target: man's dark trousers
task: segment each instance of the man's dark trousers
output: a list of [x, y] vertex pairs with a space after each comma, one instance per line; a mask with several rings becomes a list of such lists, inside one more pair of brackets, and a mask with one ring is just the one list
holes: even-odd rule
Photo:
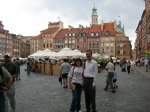
[[5, 97], [3, 92], [0, 92], [0, 112], [5, 112]]
[[95, 78], [84, 78], [84, 88], [85, 98], [86, 110], [87, 108], [86, 112], [91, 112], [91, 108], [92, 108], [92, 112], [96, 112], [95, 95], [96, 97], [96, 88], [93, 88], [92, 84], [93, 86], [93, 79]]

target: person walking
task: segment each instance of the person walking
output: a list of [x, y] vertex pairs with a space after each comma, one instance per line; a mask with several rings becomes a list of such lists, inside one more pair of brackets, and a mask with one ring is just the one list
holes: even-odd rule
[[13, 79], [11, 75], [5, 68], [0, 66], [0, 112], [6, 112], [5, 109], [5, 97], [4, 92], [8, 90], [11, 86], [12, 82], [13, 84]]
[[31, 62], [29, 60], [27, 63], [27, 75], [30, 76], [30, 72], [32, 67], [31, 66]]
[[149, 62], [148, 58], [145, 58], [144, 63], [144, 67], [145, 65], [146, 72], [148, 72], [148, 66]]
[[131, 74], [135, 73], [134, 72], [135, 65], [135, 61], [132, 59], [130, 60], [131, 66]]
[[83, 83], [83, 73], [82, 60], [80, 59], [76, 59], [74, 63], [74, 67], [73, 65], [68, 75], [68, 86], [71, 90], [72, 88], [72, 100], [71, 105], [70, 112], [80, 112], [81, 108], [81, 103], [80, 105], [81, 100], [81, 96]]
[[[17, 68], [15, 64], [16, 63], [13, 63], [11, 59], [11, 55], [7, 53], [6, 55], [5, 53], [4, 59], [4, 63], [2, 63], [2, 66], [6, 68], [13, 78], [13, 82], [15, 82], [17, 72]], [[15, 96], [15, 83], [13, 83], [8, 91], [6, 91], [6, 110], [8, 107], [8, 102], [10, 102], [10, 105], [13, 112], [15, 112], [16, 105]], [[6, 112], [8, 111], [7, 109]]]
[[106, 91], [108, 91], [109, 84], [112, 90], [111, 92], [115, 93], [115, 89], [112, 82], [112, 79], [114, 75], [113, 70], [114, 72], [114, 66], [112, 58], [111, 57], [109, 61], [106, 66], [107, 67], [105, 67], [108, 72], [106, 81], [106, 85], [104, 89]]
[[16, 78], [17, 82], [19, 80], [21, 80], [20, 74], [20, 70], [21, 62], [19, 58], [18, 58], [14, 61], [17, 67], [17, 73]]
[[61, 65], [60, 70], [60, 74], [63, 80], [64, 87], [62, 88], [67, 88], [67, 80], [68, 74], [70, 70], [70, 65], [67, 61], [67, 59], [64, 59], [64, 61]]
[[83, 79], [84, 79], [83, 83], [84, 81], [83, 85], [85, 97], [86, 111], [87, 112], [91, 112], [92, 109], [92, 112], [96, 112], [96, 103], [95, 99], [96, 95], [96, 79], [98, 72], [97, 62], [96, 61], [92, 59], [92, 52], [91, 50], [87, 50], [86, 53], [87, 61], [85, 63], [84, 70]]
[[129, 60], [127, 60], [127, 71], [129, 75], [130, 73], [131, 64]]

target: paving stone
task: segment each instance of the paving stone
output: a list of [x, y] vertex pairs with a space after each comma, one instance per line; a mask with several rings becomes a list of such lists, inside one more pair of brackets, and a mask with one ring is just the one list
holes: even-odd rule
[[[71, 90], [67, 89], [63, 89], [61, 84], [58, 81], [58, 77], [54, 76], [43, 75], [38, 73], [31, 73], [31, 76], [27, 76], [25, 70], [24, 72], [25, 66], [21, 66], [21, 79], [23, 80], [17, 81], [16, 82], [16, 97], [17, 107], [16, 112], [69, 112], [70, 105], [72, 97]], [[105, 82], [107, 72], [105, 71], [102, 73], [98, 74], [97, 80], [96, 95], [96, 99], [97, 111], [100, 112], [150, 112], [150, 96], [149, 98], [150, 90], [150, 78], [142, 74], [142, 68], [140, 72], [138, 71], [140, 70], [135, 69], [134, 74], [127, 74], [127, 72], [121, 72], [121, 68], [117, 65], [116, 70], [116, 71], [118, 75], [118, 89], [116, 93], [111, 93], [109, 90], [108, 92], [103, 90], [104, 86], [105, 88], [106, 80]], [[82, 106], [82, 111], [84, 112], [85, 107], [84, 94], [83, 92], [82, 94], [81, 104]]]

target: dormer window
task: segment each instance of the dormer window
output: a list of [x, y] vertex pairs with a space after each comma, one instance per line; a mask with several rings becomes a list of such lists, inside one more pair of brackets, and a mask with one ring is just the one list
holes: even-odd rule
[[109, 31], [106, 31], [105, 34], [105, 36], [109, 36], [110, 35]]

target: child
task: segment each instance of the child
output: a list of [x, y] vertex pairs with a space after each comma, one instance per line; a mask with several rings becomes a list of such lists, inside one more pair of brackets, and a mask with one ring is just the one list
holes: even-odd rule
[[116, 90], [118, 87], [116, 83], [117, 81], [117, 74], [114, 70], [114, 75], [112, 79], [113, 85], [113, 86]]

